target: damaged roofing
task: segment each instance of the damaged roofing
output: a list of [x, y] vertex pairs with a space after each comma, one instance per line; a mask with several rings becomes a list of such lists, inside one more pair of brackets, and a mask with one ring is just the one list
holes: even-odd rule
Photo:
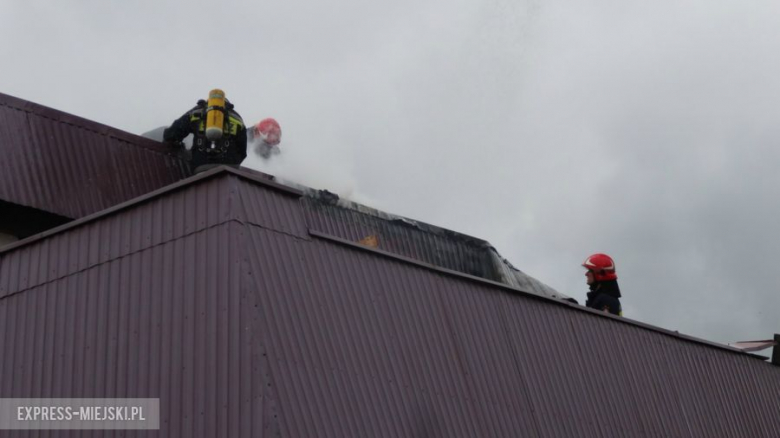
[[[29, 207], [59, 216], [64, 220], [82, 218], [174, 183], [189, 175], [189, 169], [173, 149], [158, 142], [8, 95], [0, 94], [0, 150], [6, 158], [0, 161], [0, 202]], [[315, 190], [292, 184], [305, 194], [301, 201], [310, 222], [317, 228], [344, 239], [358, 241], [368, 237], [380, 249], [452, 270], [503, 283], [539, 294], [564, 299], [568, 297], [513, 267], [486, 241], [340, 199], [326, 191]], [[17, 211], [9, 208], [1, 211], [10, 212]]]
[[305, 195], [302, 201], [310, 226], [325, 233], [350, 241], [361, 242], [373, 247], [445, 268], [505, 284], [527, 291], [554, 298], [571, 299], [566, 295], [515, 268], [487, 241], [419, 221], [391, 214], [357, 203], [341, 199], [329, 192], [297, 186]]
[[161, 436], [639, 436], [779, 436], [780, 369], [750, 354], [603, 313], [357, 242], [363, 231], [348, 238], [317, 222], [302, 193], [252, 173], [221, 168], [187, 179], [150, 194], [0, 250], [0, 384], [2, 397], [160, 397], [162, 418]]

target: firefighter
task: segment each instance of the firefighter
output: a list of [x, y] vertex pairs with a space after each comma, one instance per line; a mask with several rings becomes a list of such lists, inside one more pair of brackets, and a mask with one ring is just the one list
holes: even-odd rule
[[163, 141], [182, 147], [183, 139], [192, 133], [193, 139], [189, 161], [194, 173], [201, 172], [220, 165], [227, 165], [237, 169], [246, 156], [247, 142], [247, 135], [244, 123], [240, 115], [234, 110], [234, 106], [224, 97], [224, 93], [220, 90], [211, 90], [209, 101], [199, 100], [194, 108], [188, 111], [163, 132]]
[[588, 257], [582, 265], [587, 270], [585, 274], [590, 291], [587, 295], [586, 306], [591, 308], [610, 313], [615, 315], [622, 316], [622, 308], [619, 299], [621, 295], [617, 280], [616, 270], [614, 261], [610, 256], [601, 253], [597, 253]]

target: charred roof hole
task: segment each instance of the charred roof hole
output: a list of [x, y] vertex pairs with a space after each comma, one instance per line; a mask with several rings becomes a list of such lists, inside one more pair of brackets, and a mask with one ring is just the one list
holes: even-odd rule
[[357, 243], [376, 250], [381, 245], [382, 250], [443, 268], [492, 281], [499, 282], [524, 291], [560, 300], [573, 301], [568, 297], [514, 267], [487, 241], [444, 228], [382, 211], [375, 208], [344, 199], [326, 190], [315, 189], [292, 182], [283, 182], [303, 192], [302, 207], [307, 210], [310, 231]]
[[332, 205], [336, 205], [340, 199], [338, 195], [327, 190], [318, 190], [319, 199], [327, 204]]

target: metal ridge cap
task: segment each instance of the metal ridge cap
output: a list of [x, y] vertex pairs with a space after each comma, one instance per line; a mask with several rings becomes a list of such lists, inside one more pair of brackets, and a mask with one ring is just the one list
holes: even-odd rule
[[223, 174], [230, 174], [266, 186], [271, 189], [284, 193], [290, 196], [301, 197], [302, 193], [296, 190], [242, 171], [236, 170], [226, 166], [221, 166], [181, 180], [158, 189], [108, 208], [83, 217], [9, 244], [0, 248], [0, 256], [16, 249], [39, 241], [54, 235], [119, 212], [180, 189]]
[[292, 196], [300, 198], [304, 196], [303, 191], [280, 183], [274, 180], [275, 176], [248, 168], [241, 168], [237, 169], [226, 166], [221, 166], [217, 168], [201, 174], [225, 172], [231, 173], [244, 179], [252, 181]]
[[70, 113], [40, 104], [9, 95], [0, 92], [0, 106], [4, 106], [36, 115], [58, 123], [70, 125], [101, 135], [121, 141], [150, 151], [168, 156], [177, 156], [175, 152], [162, 143], [95, 121]]

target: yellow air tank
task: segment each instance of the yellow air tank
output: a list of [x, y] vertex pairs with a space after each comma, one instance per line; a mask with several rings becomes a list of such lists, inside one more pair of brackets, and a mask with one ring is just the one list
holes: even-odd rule
[[219, 89], [210, 90], [207, 107], [205, 135], [211, 141], [219, 140], [223, 134], [225, 102], [225, 93]]

